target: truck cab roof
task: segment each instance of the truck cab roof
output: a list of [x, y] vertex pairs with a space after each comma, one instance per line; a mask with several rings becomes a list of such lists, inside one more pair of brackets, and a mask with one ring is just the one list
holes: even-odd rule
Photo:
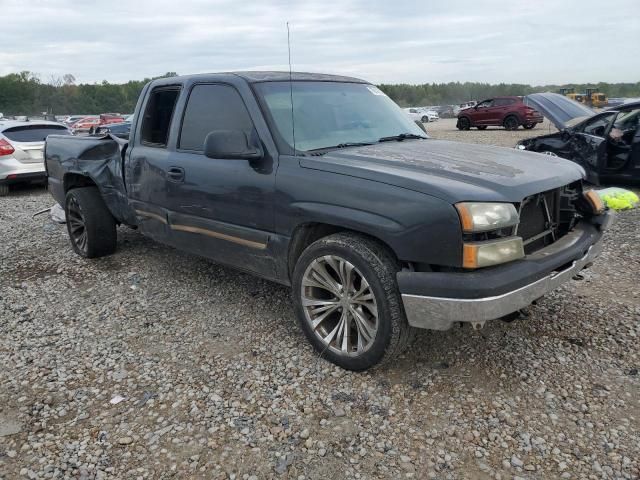
[[168, 77], [156, 79], [151, 82], [152, 86], [208, 81], [228, 81], [233, 78], [240, 78], [249, 83], [271, 82], [284, 81], [310, 81], [333, 82], [363, 83], [368, 84], [366, 81], [358, 78], [338, 75], [313, 73], [309, 72], [268, 71], [236, 71], [234, 72], [208, 73]]

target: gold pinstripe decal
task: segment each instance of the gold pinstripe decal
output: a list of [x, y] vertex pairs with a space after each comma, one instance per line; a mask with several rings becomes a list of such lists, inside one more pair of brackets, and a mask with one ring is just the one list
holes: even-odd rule
[[249, 240], [225, 234], [204, 228], [177, 224], [169, 224], [166, 218], [158, 214], [153, 213], [140, 210], [135, 210], [136, 213], [141, 216], [154, 219], [168, 225], [173, 230], [200, 234], [224, 240], [256, 249], [262, 250], [266, 249], [267, 245], [268, 244]]
[[149, 218], [155, 219], [165, 224], [168, 224], [167, 219], [162, 216], [161, 215], [136, 209], [135, 211], [138, 215]]
[[266, 249], [267, 245], [263, 243], [252, 241], [203, 228], [176, 224], [171, 224], [170, 227], [174, 230], [201, 234], [235, 243], [253, 248], [262, 250]]

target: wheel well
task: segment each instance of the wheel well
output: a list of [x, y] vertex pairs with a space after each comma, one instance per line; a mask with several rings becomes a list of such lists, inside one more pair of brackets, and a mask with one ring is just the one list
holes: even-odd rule
[[520, 118], [517, 113], [511, 112], [513, 113], [509, 113], [504, 117], [503, 122], [504, 123], [508, 118], [512, 117], [516, 119], [519, 123], [521, 122]]
[[397, 258], [392, 248], [387, 244], [376, 237], [354, 230], [329, 224], [317, 223], [308, 223], [296, 227], [289, 243], [288, 260], [288, 271], [290, 278], [298, 259], [307, 247], [316, 241], [324, 237], [340, 232], [350, 232], [368, 237], [379, 243], [390, 252], [393, 257]]
[[93, 186], [96, 186], [95, 182], [91, 178], [84, 175], [74, 173], [64, 174], [63, 185], [65, 193], [74, 188]]

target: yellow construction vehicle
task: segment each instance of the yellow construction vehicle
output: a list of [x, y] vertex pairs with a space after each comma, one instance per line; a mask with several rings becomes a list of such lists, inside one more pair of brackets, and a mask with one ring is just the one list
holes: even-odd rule
[[598, 90], [594, 88], [586, 88], [586, 103], [590, 106], [600, 108], [604, 107], [608, 105], [608, 97], [604, 93], [598, 92]]
[[576, 93], [574, 88], [560, 88], [559, 93], [573, 100], [587, 105], [593, 107], [601, 108], [608, 105], [608, 97], [594, 88], [587, 88], [584, 93]]

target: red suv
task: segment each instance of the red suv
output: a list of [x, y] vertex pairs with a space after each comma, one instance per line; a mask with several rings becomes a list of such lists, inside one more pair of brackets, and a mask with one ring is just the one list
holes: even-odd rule
[[484, 100], [473, 107], [462, 110], [458, 115], [457, 128], [461, 130], [468, 130], [472, 127], [476, 127], [480, 130], [484, 129], [488, 126], [502, 126], [507, 130], [515, 130], [521, 125], [526, 129], [530, 129], [534, 128], [536, 124], [543, 122], [543, 116], [536, 110], [524, 104], [521, 98], [516, 96], [507, 96]]

